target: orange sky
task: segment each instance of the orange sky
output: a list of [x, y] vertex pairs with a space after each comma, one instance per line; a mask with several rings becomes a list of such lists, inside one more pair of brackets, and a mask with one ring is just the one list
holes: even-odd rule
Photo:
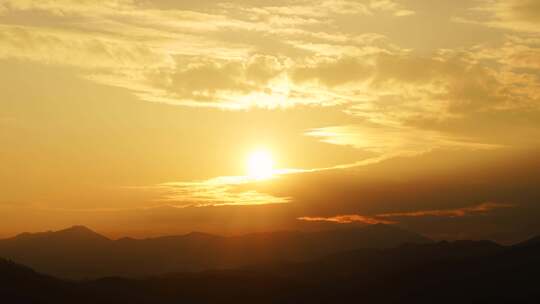
[[[520, 239], [539, 232], [540, 165], [537, 158], [540, 134], [540, 6], [536, 0], [400, 0], [328, 0], [315, 2], [302, 0], [179, 1], [163, 0], [41, 0], [0, 0], [0, 238], [24, 231], [59, 229], [72, 224], [85, 224], [105, 234], [142, 236], [188, 232], [194, 230], [226, 234], [289, 229], [312, 229], [379, 222], [397, 224], [438, 238], [491, 238], [505, 241]], [[262, 148], [271, 156], [273, 175], [257, 179], [245, 177], [250, 153]]]

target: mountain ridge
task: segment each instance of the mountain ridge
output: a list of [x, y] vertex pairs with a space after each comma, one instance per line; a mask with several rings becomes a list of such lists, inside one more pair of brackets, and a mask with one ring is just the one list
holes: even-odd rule
[[43, 272], [66, 278], [90, 278], [119, 275], [126, 276], [141, 276], [174, 271], [198, 271], [208, 269], [217, 269], [232, 268], [275, 261], [289, 261], [296, 262], [309, 260], [340, 251], [371, 247], [378, 248], [394, 247], [404, 243], [428, 243], [433, 241], [420, 235], [398, 227], [379, 226], [304, 232], [298, 231], [258, 233], [235, 236], [221, 236], [197, 232], [180, 235], [165, 236], [142, 239], [124, 238], [111, 240], [83, 226], [76, 226], [57, 231], [22, 235], [9, 239], [0, 240], [0, 257], [8, 258]]
[[[255, 266], [250, 268], [173, 273], [136, 279], [119, 277], [107, 277], [94, 280], [68, 281], [41, 274], [25, 266], [0, 259], [0, 292], [2, 299], [11, 303], [93, 303], [183, 303], [341, 303], [360, 298], [367, 303], [536, 303], [540, 293], [535, 279], [540, 275], [540, 246], [502, 246], [489, 241], [465, 241], [436, 242], [425, 244], [411, 244], [385, 249], [364, 249], [330, 255], [309, 262]], [[481, 252], [478, 248], [487, 249]]]
[[58, 237], [76, 239], [94, 239], [111, 240], [103, 235], [96, 232], [85, 226], [81, 225], [75, 225], [64, 229], [54, 231], [36, 232], [35, 233], [25, 232], [19, 234], [11, 238], [4, 239], [0, 239], [0, 241], [12, 239], [17, 240], [24, 240], [40, 238], [56, 238]]

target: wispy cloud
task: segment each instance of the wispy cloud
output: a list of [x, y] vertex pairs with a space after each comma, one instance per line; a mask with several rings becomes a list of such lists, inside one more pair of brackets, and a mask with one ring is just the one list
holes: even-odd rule
[[[293, 68], [320, 55], [339, 55], [343, 52], [355, 54], [372, 47], [356, 35], [327, 29], [329, 23], [335, 23], [339, 16], [356, 15], [374, 16], [380, 14], [395, 16], [411, 15], [412, 11], [394, 1], [388, 0], [368, 1], [328, 0], [320, 2], [302, 1], [275, 3], [243, 1], [234, 3], [217, 1], [205, 4], [123, 0], [107, 1], [45, 1], [5, 0], [0, 5], [0, 16], [11, 20], [2, 25], [0, 58], [17, 58], [46, 64], [65, 65], [82, 69], [81, 74], [91, 80], [128, 89], [144, 100], [187, 106], [227, 108], [233, 110], [254, 107], [273, 108], [307, 104], [332, 105], [345, 102], [347, 98], [340, 97], [334, 92], [297, 84], [289, 76]], [[315, 27], [313, 31], [305, 26]]]
[[406, 217], [424, 217], [428, 216], [443, 217], [461, 217], [471, 215], [488, 213], [494, 210], [504, 208], [511, 208], [516, 206], [512, 204], [497, 203], [491, 202], [485, 202], [474, 206], [452, 209], [430, 210], [423, 210], [407, 212], [386, 213], [382, 214], [378, 214], [377, 217], [393, 218]]
[[370, 216], [365, 215], [353, 214], [339, 215], [328, 217], [316, 217], [308, 216], [296, 218], [299, 220], [306, 221], [318, 221], [333, 222], [343, 224], [356, 222], [368, 224], [375, 224], [379, 223], [386, 224], [394, 224], [399, 222], [398, 218], [409, 217], [462, 217], [482, 214], [486, 214], [494, 210], [504, 208], [512, 208], [516, 205], [501, 203], [487, 202], [467, 207], [451, 209], [425, 210], [410, 211], [406, 212], [383, 213]]
[[[402, 125], [421, 119], [445, 120], [457, 118], [481, 111], [509, 109], [529, 109], [538, 99], [535, 79], [515, 70], [513, 62], [501, 60], [501, 52], [483, 52], [492, 54], [478, 59], [478, 46], [461, 49], [436, 49], [421, 56], [375, 32], [355, 32], [341, 20], [351, 15], [363, 15], [375, 24], [378, 17], [403, 19], [416, 17], [412, 9], [397, 1], [386, 0], [352, 1], [348, 0], [304, 1], [256, 2], [250, 1], [189, 3], [185, 2], [116, 0], [112, 1], [45, 1], [5, 0], [1, 5], [0, 58], [14, 58], [47, 64], [62, 65], [78, 68], [83, 76], [94, 81], [127, 89], [146, 101], [197, 107], [214, 107], [235, 110], [257, 107], [268, 108], [285, 108], [300, 105], [345, 106], [347, 114], [383, 125]], [[534, 0], [486, 1], [479, 10], [490, 13], [497, 22], [519, 21], [537, 25], [537, 4]], [[521, 62], [536, 62], [535, 45], [526, 43], [530, 50]], [[483, 22], [477, 15], [476, 21]]]
[[244, 176], [225, 176], [207, 180], [186, 182], [171, 182], [149, 187], [145, 187], [142, 189], [157, 191], [160, 195], [160, 201], [176, 207], [196, 207], [215, 206], [238, 205], [251, 205], [280, 204], [290, 202], [291, 198], [287, 197], [279, 197], [264, 193], [251, 189], [243, 189], [247, 186], [260, 182]]
[[309, 130], [304, 134], [317, 138], [323, 142], [331, 144], [348, 146], [376, 153], [379, 155], [380, 160], [401, 156], [412, 156], [428, 152], [437, 149], [452, 149], [456, 148], [474, 150], [494, 149], [502, 147], [501, 145], [476, 142], [474, 139], [448, 135], [442, 132], [431, 130], [424, 130], [416, 128], [403, 126], [393, 126], [375, 125], [351, 125], [326, 127]]
[[[170, 206], [181, 207], [195, 207], [216, 206], [239, 205], [256, 205], [289, 203], [293, 201], [292, 197], [275, 196], [270, 194], [264, 193], [257, 190], [257, 186], [262, 183], [272, 183], [275, 179], [284, 178], [288, 175], [297, 175], [336, 170], [344, 170], [356, 167], [366, 166], [384, 161], [398, 155], [383, 155], [378, 157], [368, 158], [360, 161], [327, 167], [309, 168], [281, 168], [272, 170], [272, 176], [261, 180], [247, 176], [223, 176], [199, 181], [169, 182], [151, 186], [134, 186], [125, 188], [156, 192], [158, 195], [158, 201]], [[360, 219], [354, 216], [357, 219], [350, 219], [354, 221]], [[381, 223], [386, 221], [382, 220]]]
[[476, 14], [468, 18], [456, 18], [456, 21], [472, 23], [521, 32], [536, 33], [540, 32], [540, 5], [538, 1], [534, 0], [480, 0], [478, 5], [472, 9], [473, 12], [481, 14], [480, 17]]
[[348, 215], [338, 215], [330, 217], [311, 217], [307, 216], [303, 217], [299, 217], [298, 220], [314, 222], [331, 222], [343, 224], [351, 223], [356, 222], [367, 224], [395, 224], [396, 222], [390, 220], [380, 219], [373, 217], [365, 216], [354, 214], [350, 214]]

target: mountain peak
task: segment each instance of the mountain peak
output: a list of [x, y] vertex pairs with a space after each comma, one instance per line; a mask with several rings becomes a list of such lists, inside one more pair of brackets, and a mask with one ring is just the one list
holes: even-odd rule
[[72, 225], [74, 226], [60, 230], [54, 232], [58, 233], [62, 233], [66, 232], [73, 233], [95, 233], [94, 231], [85, 226], [81, 225]]
[[29, 232], [22, 233], [16, 236], [15, 239], [23, 240], [40, 239], [53, 239], [76, 240], [109, 240], [106, 237], [90, 229], [85, 226], [80, 225], [76, 225], [65, 229], [55, 231], [51, 231], [34, 233], [27, 233]]
[[101, 240], [107, 239], [106, 237], [92, 230], [85, 226], [79, 225], [74, 225], [74, 226], [61, 230], [60, 230], [53, 232], [54, 235], [80, 239], [103, 239]]

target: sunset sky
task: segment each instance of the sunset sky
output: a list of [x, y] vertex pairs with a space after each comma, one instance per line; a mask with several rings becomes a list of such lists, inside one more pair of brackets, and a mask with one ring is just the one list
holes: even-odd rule
[[378, 223], [393, 224], [436, 238], [488, 238], [510, 243], [540, 233], [540, 0], [230, 0], [0, 0], [0, 238], [26, 231], [41, 231], [83, 224], [112, 237], [129, 236], [139, 237], [200, 231], [227, 235], [260, 231], [321, 229]]

